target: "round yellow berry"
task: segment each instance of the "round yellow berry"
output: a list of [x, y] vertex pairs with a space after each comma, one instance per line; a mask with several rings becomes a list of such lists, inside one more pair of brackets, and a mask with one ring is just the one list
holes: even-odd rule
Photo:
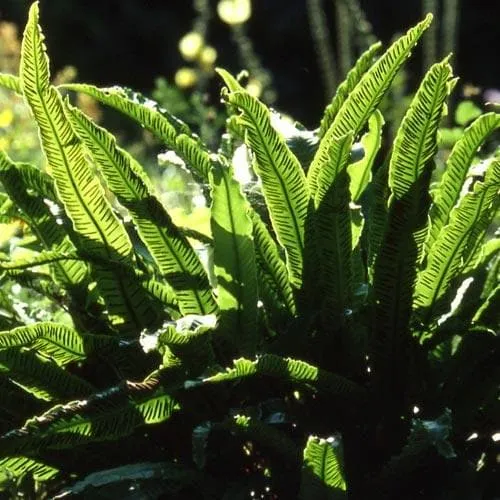
[[209, 68], [213, 66], [217, 58], [217, 52], [215, 48], [211, 46], [205, 46], [202, 50], [199, 57], [199, 61], [202, 66], [206, 68], [207, 67]]
[[189, 88], [194, 86], [197, 82], [198, 76], [195, 70], [191, 68], [185, 67], [181, 67], [176, 73], [174, 79], [176, 85], [180, 88]]
[[222, 21], [230, 25], [238, 25], [247, 22], [251, 16], [251, 0], [222, 0], [218, 3], [217, 10], [218, 14]]
[[199, 55], [203, 47], [204, 43], [203, 37], [199, 33], [195, 32], [189, 32], [180, 39], [179, 46], [179, 50], [182, 56], [185, 60], [190, 61], [195, 60]]
[[246, 89], [248, 93], [254, 97], [258, 98], [261, 96], [263, 88], [262, 83], [258, 80], [254, 78], [250, 78], [246, 86]]

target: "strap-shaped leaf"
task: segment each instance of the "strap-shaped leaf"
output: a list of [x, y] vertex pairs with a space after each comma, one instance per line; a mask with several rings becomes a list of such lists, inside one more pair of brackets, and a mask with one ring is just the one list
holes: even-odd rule
[[50, 322], [41, 322], [30, 325], [22, 326], [8, 331], [0, 332], [0, 349], [18, 346], [28, 347], [50, 358], [58, 365], [63, 366], [71, 362], [84, 360], [90, 355], [97, 353], [103, 353], [107, 350], [119, 347], [117, 338], [105, 335], [81, 333], [71, 327], [61, 324]]
[[0, 73], [0, 86], [9, 89], [20, 95], [22, 94], [22, 90], [19, 77], [11, 74]]
[[20, 455], [5, 458], [0, 460], [0, 488], [19, 479], [29, 475], [36, 481], [46, 481], [53, 478], [59, 471], [55, 468], [33, 458]]
[[[212, 366], [215, 362], [215, 355], [211, 343], [211, 332], [213, 328], [202, 325], [193, 329], [180, 329], [178, 324], [188, 317], [184, 317], [176, 322], [176, 324], [169, 324], [153, 335], [158, 335], [157, 348], [163, 355], [163, 366], [167, 367], [181, 363], [184, 370], [192, 376], [197, 376], [206, 370], [208, 366]], [[200, 319], [204, 316], [198, 316]]]
[[[72, 254], [77, 251], [67, 236], [64, 228], [58, 224], [44, 200], [44, 196], [55, 196], [55, 190], [52, 181], [48, 179], [46, 174], [34, 169], [34, 167], [12, 162], [5, 152], [0, 151], [0, 180], [9, 196], [23, 213], [33, 232], [46, 250], [64, 254]], [[52, 267], [56, 281], [67, 286], [71, 286], [80, 283], [86, 278], [88, 271], [86, 264], [77, 260], [71, 261], [62, 261], [55, 263]], [[28, 193], [29, 188], [38, 193]]]
[[358, 400], [364, 396], [365, 389], [346, 378], [321, 369], [303, 361], [266, 354], [259, 357], [254, 361], [243, 358], [238, 359], [233, 362], [234, 366], [201, 381], [186, 381], [186, 387], [196, 386], [206, 383], [217, 383], [237, 380], [254, 376], [269, 376], [300, 383], [312, 384], [332, 394]]
[[40, 170], [36, 167], [28, 163], [15, 163], [16, 167], [24, 186], [29, 189], [36, 191], [37, 194], [54, 202], [57, 202], [57, 195], [53, 179], [46, 173]]
[[486, 113], [478, 118], [466, 129], [461, 137], [455, 144], [447, 160], [445, 169], [438, 185], [433, 194], [433, 204], [430, 214], [430, 230], [426, 245], [430, 249], [438, 237], [440, 232], [447, 223], [453, 208], [458, 202], [463, 184], [475, 155], [488, 136], [496, 129], [500, 127], [500, 114], [494, 113]]
[[171, 319], [176, 319], [181, 316], [178, 306], [175, 293], [171, 286], [167, 282], [153, 278], [142, 280], [142, 287], [152, 296], [159, 300], [167, 310]]
[[422, 174], [437, 151], [436, 135], [437, 127], [442, 115], [444, 102], [448, 94], [452, 71], [447, 58], [440, 63], [433, 65], [422, 82], [398, 131], [395, 141], [389, 169], [389, 185], [394, 198], [401, 200], [406, 196], [416, 181]]
[[367, 261], [368, 267], [368, 277], [371, 284], [373, 282], [374, 269], [378, 254], [381, 247], [386, 226], [388, 211], [388, 202], [390, 195], [390, 191], [388, 185], [389, 161], [387, 158], [376, 172], [372, 181], [371, 198], [367, 220], [368, 252], [368, 257]]
[[500, 238], [494, 238], [489, 239], [482, 244], [480, 249], [473, 258], [469, 259], [466, 266], [463, 270], [464, 273], [470, 273], [476, 271], [480, 267], [485, 265], [493, 259], [500, 254]]
[[387, 226], [374, 268], [375, 320], [375, 348], [377, 352], [374, 362], [377, 366], [381, 387], [388, 398], [393, 396], [396, 403], [399, 391], [394, 386], [401, 387], [402, 374], [407, 370], [405, 356], [407, 352], [408, 332], [416, 270], [420, 258], [427, 229], [427, 215], [430, 203], [428, 191], [433, 164], [432, 160], [437, 148], [437, 131], [448, 92], [451, 75], [451, 69], [446, 58], [443, 62], [433, 65], [424, 78], [401, 124], [396, 137], [389, 167], [389, 183], [392, 193], [389, 203]]
[[187, 125], [163, 109], [159, 107], [157, 103], [143, 97], [138, 93], [119, 87], [104, 88], [100, 89], [94, 86], [86, 84], [64, 84], [63, 88], [89, 95], [104, 104], [112, 107], [128, 116], [137, 122], [143, 127], [151, 132], [179, 155], [199, 178], [206, 181], [211, 167], [211, 162], [209, 154], [199, 140], [192, 134]]
[[[24, 96], [31, 109], [39, 127], [42, 147], [50, 165], [58, 194], [86, 252], [96, 258], [105, 261], [133, 263], [132, 245], [124, 227], [119, 221], [106, 198], [98, 177], [94, 175], [86, 160], [81, 142], [74, 132], [64, 113], [62, 99], [58, 92], [49, 82], [49, 66], [41, 30], [38, 24], [38, 4], [36, 1], [30, 9], [28, 21], [25, 29], [22, 46], [20, 74]], [[132, 334], [155, 321], [156, 315], [148, 298], [132, 274], [114, 273], [109, 271], [106, 266], [95, 265], [94, 269], [98, 285], [108, 308], [110, 321], [118, 328], [128, 333]]]
[[299, 498], [305, 500], [315, 498], [319, 498], [327, 500], [345, 500], [347, 497], [346, 493], [347, 487], [343, 471], [343, 460], [340, 442], [337, 442], [337, 438], [333, 438], [323, 439], [316, 436], [309, 436], [304, 452], [302, 476]]
[[31, 351], [14, 347], [0, 349], [0, 372], [6, 373], [13, 381], [38, 398], [48, 401], [58, 401], [71, 399], [91, 394], [93, 390], [92, 386], [78, 377], [67, 372], [58, 366], [54, 362]]
[[[330, 126], [334, 129], [333, 136], [341, 137], [352, 131], [355, 139], [380, 102], [398, 71], [409, 55], [412, 49], [432, 21], [432, 15], [428, 14], [426, 18], [393, 43], [389, 49], [375, 62], [351, 91], [339, 110]], [[319, 172], [318, 168], [310, 168], [308, 172], [308, 181], [311, 192], [315, 193], [317, 179]]]
[[349, 203], [350, 198], [349, 187], [349, 178], [346, 168], [349, 160], [352, 141], [352, 134], [348, 134], [344, 137], [338, 139], [334, 134], [334, 129], [330, 128], [321, 142], [317, 153], [311, 166], [321, 163], [314, 200], [315, 211], [313, 233], [315, 237], [315, 246], [319, 254], [320, 276], [313, 280], [319, 285], [320, 292], [319, 296], [323, 304], [324, 313], [329, 328], [336, 328], [342, 324], [346, 309], [352, 307], [352, 264], [351, 259], [352, 245], [351, 222]]
[[[489, 295], [500, 281], [500, 238], [498, 239], [490, 240], [485, 243], [482, 248], [484, 259], [481, 259], [477, 264], [478, 266], [485, 263], [488, 263], [486, 279], [483, 286], [482, 297]], [[498, 248], [493, 253], [490, 260], [488, 254], [490, 245]], [[469, 268], [465, 267], [464, 272], [469, 272]]]
[[130, 241], [106, 200], [98, 178], [93, 174], [86, 161], [81, 143], [65, 117], [61, 97], [55, 88], [50, 86], [48, 60], [43, 42], [43, 36], [38, 25], [38, 3], [34, 2], [30, 10], [29, 19], [24, 33], [21, 63], [21, 80], [25, 97], [32, 110], [39, 126], [43, 149], [49, 162], [59, 195], [78, 232], [86, 239], [86, 249], [89, 254], [94, 254], [108, 260], [123, 260], [129, 258], [132, 250]]
[[442, 228], [427, 257], [427, 265], [419, 274], [415, 289], [414, 306], [421, 321], [427, 324], [431, 317], [439, 312], [439, 302], [449, 289], [451, 280], [457, 276], [468, 260], [464, 254], [469, 246], [474, 242], [482, 239], [484, 232], [491, 222], [500, 205], [500, 160], [496, 159], [491, 162], [483, 180], [476, 182], [471, 191], [465, 194], [456, 207], [452, 210], [448, 224]]
[[299, 161], [287, 146], [283, 137], [272, 127], [268, 108], [242, 88], [236, 80], [226, 71], [219, 68], [219, 72], [229, 89], [225, 99], [242, 112], [238, 119], [246, 132], [246, 142], [255, 157], [254, 167], [257, 174], [262, 179], [262, 187], [273, 226], [280, 244], [285, 248], [287, 267], [292, 285], [299, 288], [302, 278], [304, 239], [304, 226], [309, 206], [309, 196], [305, 176]]
[[321, 122], [318, 135], [321, 139], [325, 135], [330, 126], [333, 122], [337, 113], [347, 98], [349, 94], [356, 86], [363, 76], [373, 63], [375, 57], [378, 53], [382, 45], [379, 41], [372, 45], [359, 57], [354, 66], [347, 74], [345, 81], [339, 85], [331, 102], [326, 108]]
[[175, 225], [161, 203], [154, 194], [152, 185], [142, 167], [125, 151], [117, 146], [114, 137], [104, 129], [98, 126], [77, 109], [67, 105], [69, 115], [74, 126], [90, 152], [108, 184], [120, 203], [128, 209], [136, 225], [138, 233], [154, 259], [162, 276], [166, 279], [175, 292], [178, 304], [182, 314], [208, 314], [215, 311], [216, 306], [205, 271], [196, 253], [187, 240]]
[[382, 136], [382, 128], [385, 122], [383, 116], [377, 109], [370, 117], [368, 121], [368, 131], [361, 139], [361, 143], [364, 151], [364, 155], [362, 159], [349, 165], [347, 169], [350, 179], [350, 186], [351, 200], [357, 203], [371, 180], [372, 176], [372, 168], [376, 157], [380, 149]]
[[0, 270], [20, 270], [50, 264], [56, 262], [71, 260], [82, 260], [82, 258], [76, 254], [66, 254], [56, 251], [47, 251], [45, 252], [41, 252], [29, 258], [23, 258], [12, 260], [4, 260], [0, 258]]
[[262, 288], [265, 287], [279, 302], [285, 306], [288, 313], [292, 316], [296, 314], [296, 305], [292, 287], [291, 287], [285, 263], [282, 259], [280, 255], [278, 246], [271, 235], [268, 229], [257, 212], [251, 209], [248, 213], [252, 220], [254, 245], [255, 245], [256, 260], [259, 279], [259, 293], [263, 292]]
[[[485, 298], [483, 304], [478, 309], [472, 320], [474, 324], [490, 327], [493, 331], [498, 325], [498, 304], [500, 300], [500, 285], [497, 285]], [[497, 281], [498, 283], [500, 277], [497, 275]]]
[[122, 384], [94, 394], [88, 398], [53, 407], [42, 415], [27, 421], [22, 428], [11, 431], [0, 438], [0, 457], [7, 457], [22, 454], [33, 454], [39, 450], [66, 449], [89, 443], [113, 440], [130, 435], [139, 425], [160, 423], [168, 419], [179, 406], [174, 400], [159, 387], [156, 380], [142, 383], [134, 383], [126, 381]]
[[257, 328], [257, 278], [252, 222], [248, 214], [249, 204], [241, 191], [241, 187], [232, 175], [232, 171], [225, 163], [214, 164], [210, 177], [212, 193], [211, 220], [211, 228], [214, 241], [214, 267], [217, 280], [218, 302], [221, 313], [220, 327], [238, 353], [250, 356], [255, 354], [259, 340]]

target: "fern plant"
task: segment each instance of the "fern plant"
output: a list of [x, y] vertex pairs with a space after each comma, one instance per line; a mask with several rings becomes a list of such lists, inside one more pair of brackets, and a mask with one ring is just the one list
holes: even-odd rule
[[[134, 92], [117, 87], [103, 89], [85, 84], [52, 85], [37, 3], [32, 4], [24, 33], [19, 77], [0, 75], [0, 84], [23, 97], [37, 125], [46, 163], [44, 171], [0, 153], [1, 220], [22, 222], [20, 235], [0, 255], [1, 304], [0, 361], [0, 483], [13, 494], [35, 482], [38, 494], [121, 496], [134, 487], [155, 498], [247, 498], [250, 492], [262, 498], [462, 498], [494, 491], [495, 450], [491, 438], [498, 413], [498, 316], [499, 239], [485, 237], [499, 205], [500, 161], [498, 151], [478, 160], [478, 150], [500, 125], [500, 114], [487, 113], [474, 120], [454, 146], [441, 177], [433, 172], [438, 128], [455, 81], [448, 58], [430, 67], [400, 125], [388, 158], [380, 157], [384, 121], [378, 106], [397, 73], [432, 20], [430, 15], [380, 55], [379, 43], [363, 54], [338, 90], [316, 131], [295, 130], [286, 137], [276, 129], [276, 114], [249, 93], [228, 72], [219, 69], [229, 118], [218, 152], [211, 152], [180, 120]], [[85, 93], [124, 114], [153, 133], [184, 162], [204, 188], [210, 201], [211, 238], [175, 225], [141, 165], [117, 143], [113, 135], [71, 104], [72, 92]], [[234, 176], [236, 147], [246, 147], [254, 182], [241, 183]], [[54, 312], [42, 321], [18, 298], [21, 290], [31, 302], [43, 296]], [[200, 239], [214, 257], [208, 265], [193, 248], [190, 238]]]

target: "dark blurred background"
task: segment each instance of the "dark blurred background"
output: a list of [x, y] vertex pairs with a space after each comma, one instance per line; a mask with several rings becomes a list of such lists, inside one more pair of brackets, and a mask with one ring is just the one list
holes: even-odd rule
[[[178, 49], [178, 40], [192, 28], [195, 15], [191, 0], [40, 0], [41, 18], [52, 63], [52, 73], [67, 65], [74, 65], [78, 71], [78, 80], [103, 85], [121, 84], [147, 93], [152, 90], [156, 77], [163, 76], [171, 81], [176, 70], [184, 64]], [[275, 106], [287, 112], [308, 125], [316, 124], [325, 102], [306, 7], [306, 0], [253, 0], [253, 14], [246, 28], [264, 67], [270, 69], [278, 97]], [[500, 1], [489, 0], [460, 0], [458, 45], [453, 63], [455, 74], [460, 76], [462, 84], [469, 83], [484, 89], [500, 87], [500, 67], [498, 56], [500, 48]], [[404, 2], [393, 0], [361, 0], [361, 4], [377, 38], [386, 43], [422, 18], [422, 2], [418, 0]], [[217, 64], [234, 72], [241, 69], [228, 27], [218, 19], [215, 9], [217, 2], [213, 0], [214, 15], [209, 25], [208, 40], [218, 51]], [[22, 30], [31, 0], [0, 0], [0, 20], [14, 21]], [[335, 35], [333, 0], [324, 0], [325, 14], [332, 23], [329, 27], [334, 41]], [[421, 65], [418, 52], [409, 73], [415, 78], [420, 77]]]

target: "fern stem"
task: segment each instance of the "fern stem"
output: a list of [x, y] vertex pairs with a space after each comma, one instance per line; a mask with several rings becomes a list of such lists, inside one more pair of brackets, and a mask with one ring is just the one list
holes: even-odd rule
[[336, 23], [337, 37], [339, 61], [341, 77], [345, 77], [352, 65], [352, 57], [353, 53], [352, 42], [352, 24], [347, 5], [347, 0], [336, 0], [334, 1], [336, 12]]
[[459, 0], [444, 0], [443, 19], [442, 18], [443, 26], [443, 50], [442, 57], [444, 57], [453, 51], [455, 54], [455, 59], [458, 48], [457, 32], [458, 32], [460, 10], [459, 7]]
[[423, 58], [422, 60], [423, 64], [422, 69], [424, 74], [437, 59], [437, 48], [438, 44], [437, 39], [437, 33], [438, 27], [437, 23], [438, 15], [438, 9], [437, 0], [422, 0], [422, 13], [424, 16], [428, 13], [433, 13], [435, 21], [430, 26], [422, 38], [423, 50]]
[[377, 40], [373, 33], [373, 29], [358, 1], [359, 0], [341, 0], [345, 3], [351, 21], [351, 25], [354, 29], [356, 34], [355, 39], [358, 53], [362, 53], [377, 41]]
[[337, 78], [333, 52], [331, 48], [331, 44], [330, 33], [328, 29], [326, 16], [321, 4], [321, 0], [307, 0], [307, 7], [310, 27], [322, 77], [326, 101], [329, 101], [334, 94], [337, 84]]
[[209, 22], [212, 17], [212, 11], [209, 0], [193, 0], [193, 8], [197, 15], [193, 23], [193, 31], [199, 33], [205, 40], [207, 36]]

